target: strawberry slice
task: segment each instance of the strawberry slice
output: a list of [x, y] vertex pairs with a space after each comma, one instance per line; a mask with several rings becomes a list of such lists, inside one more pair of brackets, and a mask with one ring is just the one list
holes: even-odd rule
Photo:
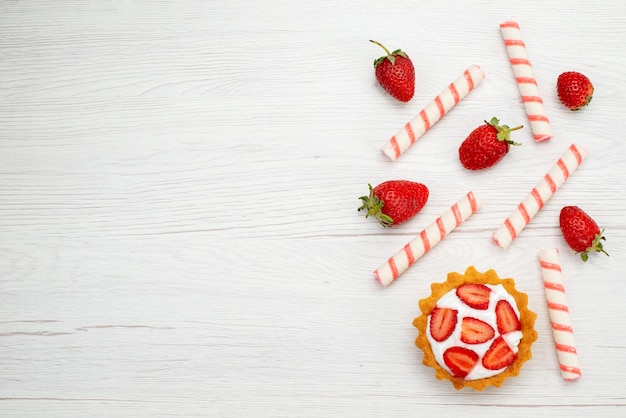
[[494, 337], [495, 333], [494, 329], [487, 323], [481, 320], [471, 317], [464, 317], [462, 321], [461, 330], [461, 341], [462, 341], [468, 344], [480, 344], [490, 340]]
[[475, 352], [469, 349], [456, 346], [454, 346], [447, 349], [443, 354], [443, 358], [445, 363], [451, 371], [454, 376], [461, 378], [465, 378], [470, 372], [478, 361], [479, 355]]
[[509, 332], [516, 331], [521, 331], [521, 324], [519, 319], [513, 308], [508, 301], [504, 300], [500, 300], [496, 305], [495, 311], [496, 315], [497, 328], [500, 334], [505, 334]]
[[482, 359], [482, 363], [484, 367], [490, 370], [499, 370], [512, 364], [515, 360], [516, 356], [502, 336], [498, 336], [494, 341]]
[[446, 308], [435, 307], [431, 313], [430, 324], [430, 331], [432, 338], [436, 341], [441, 342], [447, 339], [451, 335], [455, 328], [457, 323], [457, 310]]
[[456, 289], [456, 294], [459, 299], [472, 308], [480, 310], [484, 310], [488, 309], [491, 289], [484, 284], [468, 283], [460, 286]]

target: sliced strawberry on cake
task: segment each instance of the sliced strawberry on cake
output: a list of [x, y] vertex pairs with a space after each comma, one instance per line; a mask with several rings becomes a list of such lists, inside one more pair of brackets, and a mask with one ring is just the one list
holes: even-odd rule
[[500, 334], [505, 334], [509, 332], [517, 331], [521, 331], [521, 324], [519, 319], [516, 313], [511, 305], [505, 300], [500, 300], [496, 305], [495, 311], [496, 315], [497, 328]]
[[457, 323], [457, 310], [445, 308], [436, 307], [432, 313], [430, 321], [430, 332], [433, 339], [438, 342], [445, 341], [453, 332]]
[[485, 368], [491, 370], [498, 370], [509, 366], [515, 361], [516, 355], [501, 335], [494, 340], [494, 341], [483, 357], [482, 363]]
[[465, 378], [475, 366], [479, 358], [478, 354], [471, 350], [463, 347], [454, 346], [447, 349], [443, 354], [443, 358], [445, 363], [453, 374], [455, 376], [461, 378]]
[[481, 344], [490, 340], [494, 337], [495, 333], [494, 329], [487, 323], [474, 317], [464, 317], [462, 321], [461, 330], [461, 341], [468, 344]]
[[456, 294], [459, 299], [472, 308], [480, 310], [484, 310], [488, 309], [491, 290], [488, 286], [482, 284], [470, 283], [459, 286], [456, 290]]

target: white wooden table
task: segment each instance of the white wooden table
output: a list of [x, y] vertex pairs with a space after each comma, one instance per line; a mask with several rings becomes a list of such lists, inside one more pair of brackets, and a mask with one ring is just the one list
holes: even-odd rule
[[[2, 417], [216, 416], [227, 417], [604, 416], [626, 416], [625, 258], [626, 92], [625, 69], [626, 3], [620, 0], [495, 2], [342, 1], [338, 2], [3, 0], [0, 4], [0, 411]], [[521, 375], [485, 392], [456, 391], [421, 363], [422, 354], [414, 345], [417, 301], [430, 293], [430, 284], [471, 265], [516, 279], [518, 288], [528, 294], [539, 337]], [[575, 383], [564, 382], [558, 370], [537, 257], [540, 248], [559, 248], [583, 377]], [[371, 272], [470, 189], [483, 201], [481, 209], [386, 289], [378, 285]], [[583, 145], [590, 155], [506, 251], [494, 246], [488, 238], [572, 142]], [[379, 152], [382, 144], [465, 69], [474, 62], [484, 68], [486, 79], [395, 163]], [[510, 18], [519, 21], [555, 135], [548, 143], [534, 143], [497, 25]], [[394, 177], [424, 182], [432, 193], [424, 210], [410, 222], [387, 230], [356, 212], [366, 187]], [[487, 172], [468, 172], [459, 165], [456, 148], [470, 131], [491, 116], [527, 127], [513, 136], [524, 144]], [[583, 264], [565, 245], [557, 225], [560, 208], [569, 204], [581, 206], [606, 229], [608, 257], [598, 254]], [[371, 62], [382, 53], [369, 38], [406, 51], [414, 59], [417, 75], [416, 96], [407, 104], [396, 102], [377, 85]], [[575, 113], [562, 108], [555, 93], [556, 76], [571, 69], [590, 76], [597, 90], [590, 107]]]

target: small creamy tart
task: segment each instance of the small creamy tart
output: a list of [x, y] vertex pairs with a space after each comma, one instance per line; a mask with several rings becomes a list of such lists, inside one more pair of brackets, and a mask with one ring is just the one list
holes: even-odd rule
[[500, 386], [507, 378], [518, 374], [523, 363], [531, 358], [531, 345], [538, 338], [533, 326], [537, 315], [527, 308], [527, 295], [516, 290], [513, 279], [500, 279], [493, 269], [480, 274], [474, 267], [469, 267], [464, 274], [449, 273], [445, 283], [431, 285], [432, 295], [418, 303], [423, 314], [412, 322], [419, 332], [415, 343], [424, 353], [424, 364], [434, 368], [437, 379], [449, 379], [457, 390], [466, 386], [480, 391], [489, 386]]

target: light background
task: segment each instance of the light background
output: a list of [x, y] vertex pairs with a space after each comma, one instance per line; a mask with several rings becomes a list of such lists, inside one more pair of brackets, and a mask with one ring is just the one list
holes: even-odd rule
[[[626, 236], [624, 205], [626, 87], [624, 83], [626, 3], [620, 0], [588, 1], [319, 1], [4, 1], [0, 3], [0, 415], [10, 417], [200, 416], [343, 417], [454, 416], [623, 416], [626, 412], [626, 378], [621, 366], [626, 356], [624, 255]], [[539, 337], [521, 375], [485, 392], [457, 391], [421, 364], [422, 354], [413, 344], [418, 300], [430, 294], [430, 284], [471, 265], [516, 279], [518, 289], [528, 293]], [[560, 379], [537, 258], [539, 249], [559, 247], [583, 378], [571, 384]], [[482, 209], [415, 264], [396, 283], [382, 290], [371, 272], [470, 189], [482, 200]], [[588, 149], [588, 158], [506, 251], [491, 244], [490, 235], [573, 142]], [[485, 80], [395, 163], [385, 158], [379, 147], [472, 63], [482, 66]], [[508, 19], [519, 21], [555, 136], [550, 142], [534, 144], [497, 25]], [[368, 185], [396, 178], [425, 182], [432, 194], [422, 213], [406, 224], [387, 230], [355, 211]], [[527, 125], [513, 137], [522, 144], [491, 170], [469, 173], [458, 164], [457, 147], [469, 132], [492, 115], [511, 125]], [[598, 253], [585, 264], [566, 248], [557, 225], [561, 206], [580, 205], [606, 229], [608, 258]], [[377, 85], [371, 63], [382, 51], [369, 38], [406, 51], [414, 61], [417, 77], [415, 98], [407, 104], [396, 102]], [[575, 113], [561, 107], [555, 92], [556, 76], [569, 69], [584, 72], [597, 88], [590, 107]]]

